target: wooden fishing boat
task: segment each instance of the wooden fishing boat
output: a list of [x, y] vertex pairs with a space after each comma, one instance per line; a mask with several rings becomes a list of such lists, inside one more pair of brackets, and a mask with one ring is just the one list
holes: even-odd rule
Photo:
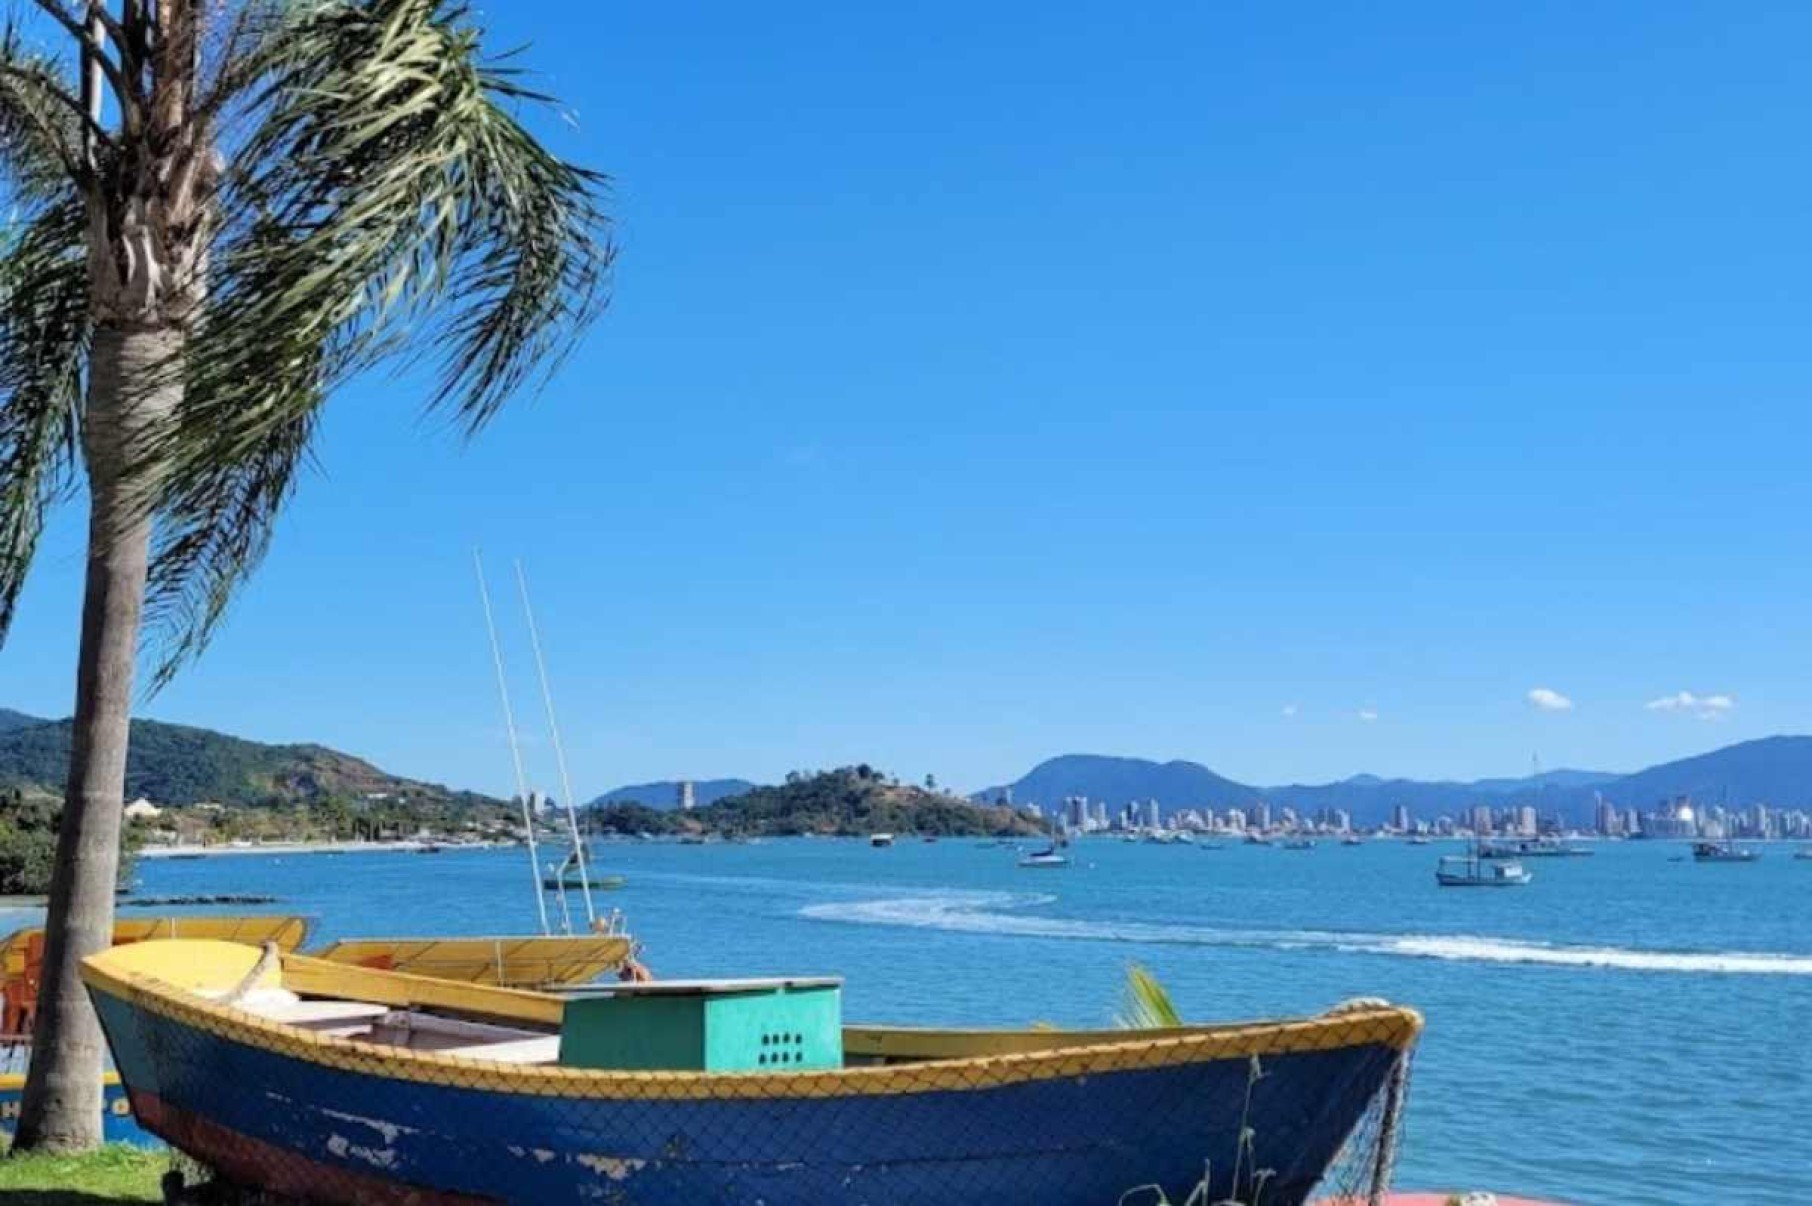
[[[1266, 1206], [1301, 1206], [1337, 1158], [1345, 1165], [1382, 1115], [1394, 1119], [1421, 1019], [1414, 1011], [1366, 1001], [1308, 1020], [1148, 1031], [949, 1031], [842, 1027], [836, 980], [624, 985], [605, 995], [569, 999], [348, 967], [229, 943], [177, 940], [110, 949], [88, 960], [83, 971], [138, 1121], [234, 1186], [328, 1203], [744, 1203], [835, 1204], [1112, 1203], [1131, 1188], [1155, 1185], [1177, 1202], [1207, 1181], [1208, 1200], [1245, 1194], [1261, 1179]], [[1387, 1148], [1360, 1152], [1379, 1195], [1389, 1174]]]
[[[19, 1116], [32, 1047], [31, 1038], [41, 980], [45, 938], [42, 926], [18, 929], [0, 941], [0, 1134], [10, 1140]], [[284, 952], [299, 948], [308, 933], [306, 919], [290, 916], [168, 916], [120, 919], [114, 925], [114, 943], [126, 944], [178, 937], [192, 937], [254, 943], [273, 943]], [[109, 1070], [103, 1077], [103, 1141], [153, 1147], [159, 1142], [136, 1125], [118, 1076]]]
[[620, 970], [633, 958], [634, 942], [628, 935], [607, 933], [567, 935], [372, 939], [345, 939], [329, 944], [313, 956], [325, 961], [378, 970], [391, 970], [449, 981], [517, 988], [542, 989], [585, 984], [605, 974]]
[[[393, 969], [446, 980], [521, 988], [559, 989], [583, 984], [610, 973], [646, 975], [635, 960], [635, 940], [621, 931], [576, 935], [430, 938], [345, 939], [328, 944], [314, 956], [326, 962], [376, 969]], [[0, 1135], [10, 1138], [21, 1107], [44, 951], [43, 928], [30, 926], [0, 939]], [[298, 951], [306, 941], [309, 922], [300, 916], [167, 916], [117, 920], [114, 929], [115, 946], [180, 937], [255, 944], [272, 943], [282, 952]], [[108, 1071], [103, 1082], [103, 1133], [105, 1141], [155, 1146], [158, 1141], [136, 1126], [117, 1075]]]

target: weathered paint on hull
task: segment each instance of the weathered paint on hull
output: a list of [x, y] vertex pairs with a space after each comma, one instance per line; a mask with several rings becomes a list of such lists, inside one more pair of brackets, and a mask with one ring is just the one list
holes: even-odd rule
[[[128, 1144], [144, 1147], [162, 1147], [161, 1141], [141, 1127], [135, 1120], [128, 1097], [117, 1076], [108, 1074], [103, 1081], [103, 1142]], [[17, 1126], [23, 1095], [24, 1075], [0, 1075], [0, 1132], [9, 1144]]]
[[244, 1181], [325, 1201], [430, 1203], [602, 1201], [626, 1203], [789, 1203], [828, 1206], [1109, 1203], [1134, 1186], [1155, 1183], [1180, 1202], [1212, 1163], [1215, 1200], [1227, 1193], [1248, 1085], [1253, 1146], [1243, 1165], [1275, 1170], [1262, 1199], [1273, 1206], [1302, 1203], [1401, 1053], [1384, 1043], [1264, 1056], [1256, 1085], [1247, 1056], [1148, 1068], [1135, 1066], [971, 1088], [951, 1087], [950, 1066], [926, 1070], [927, 1091], [775, 1098], [567, 1097], [509, 1091], [507, 1072], [473, 1065], [470, 1087], [400, 1079], [336, 1067], [233, 1039], [97, 990], [96, 1003], [142, 1124], [174, 1145]]

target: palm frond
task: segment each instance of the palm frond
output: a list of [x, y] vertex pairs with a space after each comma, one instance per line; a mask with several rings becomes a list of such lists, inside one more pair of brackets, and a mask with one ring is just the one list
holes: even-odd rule
[[0, 644], [4, 644], [16, 603], [41, 531], [44, 513], [70, 486], [76, 467], [83, 378], [90, 339], [82, 205], [72, 198], [8, 229], [0, 240]]
[[1150, 971], [1137, 963], [1128, 966], [1121, 1009], [1116, 1016], [1117, 1025], [1125, 1029], [1169, 1029], [1183, 1026], [1184, 1022], [1168, 992]]
[[217, 464], [208, 472], [191, 473], [164, 498], [152, 558], [145, 621], [158, 657], [148, 688], [154, 692], [167, 685], [179, 669], [203, 648], [223, 617], [239, 584], [255, 569], [268, 549], [278, 515], [295, 488], [299, 469], [306, 461], [318, 411], [305, 408], [294, 420], [269, 430], [253, 454]]
[[69, 91], [55, 59], [26, 47], [20, 28], [10, 21], [0, 28], [0, 172], [15, 195], [39, 201], [68, 193], [79, 172], [82, 120], [80, 103]]
[[[223, 179], [209, 295], [185, 354], [185, 397], [172, 431], [152, 451], [182, 523], [199, 524], [204, 493], [229, 478], [246, 484], [258, 504], [221, 511], [220, 521], [268, 523], [293, 478], [254, 488], [310, 427], [309, 417], [337, 386], [380, 365], [428, 360], [437, 370], [428, 405], [450, 413], [469, 434], [484, 425], [508, 398], [549, 374], [604, 304], [613, 252], [603, 204], [605, 178], [553, 156], [511, 110], [540, 101], [510, 74], [487, 64], [464, 6], [444, 0], [303, 0], [262, 6], [238, 34], [240, 57], [218, 69], [209, 103], [247, 127]], [[163, 615], [178, 620], [174, 648], [190, 654], [203, 646], [233, 584], [244, 577], [264, 539], [177, 540], [153, 571]], [[212, 600], [201, 606], [175, 604], [177, 597]]]

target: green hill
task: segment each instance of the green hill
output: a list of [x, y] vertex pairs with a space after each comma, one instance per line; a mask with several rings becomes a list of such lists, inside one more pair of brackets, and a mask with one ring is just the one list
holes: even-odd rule
[[[126, 798], [144, 797], [160, 804], [188, 804], [205, 801], [241, 805], [271, 805], [383, 799], [424, 803], [496, 803], [484, 797], [394, 776], [356, 757], [314, 744], [285, 745], [257, 743], [205, 729], [138, 719], [132, 723], [127, 765]], [[59, 793], [67, 772], [72, 722], [65, 720], [0, 727], [0, 786]]]
[[630, 804], [603, 805], [595, 810], [596, 824], [622, 832], [701, 833], [748, 836], [784, 836], [806, 834], [829, 836], [865, 836], [876, 832], [956, 836], [1035, 835], [1044, 832], [1040, 823], [1010, 808], [983, 806], [941, 792], [897, 784], [866, 764], [809, 775], [792, 775], [781, 785], [756, 788], [688, 812], [657, 811]]

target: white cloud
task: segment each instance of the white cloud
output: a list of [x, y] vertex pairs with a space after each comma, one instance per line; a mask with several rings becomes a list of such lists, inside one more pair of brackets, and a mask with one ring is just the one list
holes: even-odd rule
[[1299, 711], [1298, 705], [1294, 703], [1290, 703], [1283, 706], [1281, 710], [1282, 716], [1286, 718], [1293, 718], [1297, 716]]
[[1652, 700], [1645, 705], [1646, 709], [1653, 711], [1687, 713], [1705, 720], [1716, 720], [1724, 718], [1737, 706], [1735, 698], [1728, 694], [1696, 695], [1689, 691], [1682, 691]]
[[1540, 710], [1556, 712], [1573, 710], [1573, 701], [1564, 694], [1547, 687], [1536, 687], [1529, 690], [1526, 695], [1527, 703]]
[[1358, 720], [1368, 723], [1374, 722], [1379, 719], [1379, 714], [1374, 708], [1362, 708], [1357, 713]]

